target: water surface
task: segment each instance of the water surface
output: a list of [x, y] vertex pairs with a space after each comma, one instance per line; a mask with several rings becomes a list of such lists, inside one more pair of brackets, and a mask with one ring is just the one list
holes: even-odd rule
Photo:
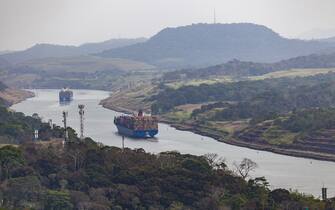
[[[265, 176], [271, 184], [271, 188], [276, 188], [297, 189], [302, 192], [315, 195], [319, 197], [321, 193], [321, 187], [324, 185], [329, 188], [329, 196], [335, 196], [335, 163], [331, 162], [292, 157], [234, 146], [219, 142], [211, 138], [205, 137], [186, 131], [179, 131], [165, 124], [159, 124], [159, 133], [155, 139], [147, 140], [137, 140], [125, 138], [125, 146], [131, 148], [144, 148], [147, 152], [158, 153], [164, 151], [176, 150], [182, 153], [188, 153], [196, 155], [202, 155], [208, 153], [216, 153], [225, 158], [229, 166], [235, 161], [238, 162], [245, 158], [249, 158], [258, 163], [258, 167], [252, 176]], [[74, 90], [74, 101], [65, 107], [58, 104], [58, 90], [32, 90], [36, 96], [13, 106], [12, 109], [30, 115], [37, 113], [46, 121], [51, 118], [55, 124], [62, 125], [62, 110], [68, 111], [68, 125], [79, 131], [79, 123], [78, 104], [85, 104], [85, 135], [91, 137], [95, 140], [111, 146], [116, 146], [121, 147], [122, 143], [120, 136], [117, 135], [117, 131], [113, 123], [114, 117], [121, 114], [116, 112], [106, 109], [99, 105], [99, 101], [104, 98], [108, 97], [109, 93], [104, 91], [86, 90]]]

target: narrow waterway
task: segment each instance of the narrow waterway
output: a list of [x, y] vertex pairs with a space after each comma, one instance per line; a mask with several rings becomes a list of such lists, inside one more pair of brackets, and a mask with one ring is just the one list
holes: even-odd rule
[[[184, 153], [188, 153], [196, 155], [202, 155], [208, 153], [216, 153], [225, 159], [230, 166], [234, 161], [238, 162], [245, 158], [249, 158], [256, 162], [258, 167], [252, 176], [265, 176], [270, 183], [272, 188], [283, 188], [295, 190], [320, 197], [321, 189], [323, 185], [329, 188], [329, 196], [335, 196], [335, 163], [331, 162], [292, 157], [234, 146], [219, 142], [211, 138], [205, 137], [185, 131], [179, 131], [165, 124], [160, 124], [157, 138], [149, 140], [143, 140], [125, 139], [125, 146], [131, 148], [142, 148], [149, 152], [156, 153], [175, 150]], [[120, 147], [122, 144], [120, 136], [117, 135], [117, 131], [113, 123], [114, 116], [120, 115], [120, 113], [106, 109], [99, 105], [99, 101], [104, 98], [108, 97], [109, 92], [90, 90], [74, 90], [74, 100], [71, 104], [64, 106], [59, 105], [58, 100], [58, 90], [32, 90], [36, 96], [13, 106], [11, 108], [17, 111], [30, 115], [37, 113], [46, 121], [51, 118], [55, 124], [62, 125], [62, 111], [65, 110], [69, 112], [68, 121], [68, 125], [79, 131], [79, 123], [78, 104], [85, 104], [85, 135], [91, 137], [95, 140], [107, 145]]]

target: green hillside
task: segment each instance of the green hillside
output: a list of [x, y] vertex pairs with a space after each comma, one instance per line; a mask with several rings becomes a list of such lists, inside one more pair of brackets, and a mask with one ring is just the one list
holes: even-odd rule
[[55, 58], [49, 58], [27, 61], [8, 68], [4, 74], [0, 74], [0, 79], [10, 86], [22, 88], [60, 88], [67, 86], [71, 88], [94, 89], [99, 89], [110, 90], [132, 82], [136, 83], [141, 76], [143, 81], [149, 76], [149, 80], [155, 76], [156, 72], [155, 67], [144, 63], [129, 60], [112, 58], [103, 58], [92, 56], [79, 56], [75, 57]]

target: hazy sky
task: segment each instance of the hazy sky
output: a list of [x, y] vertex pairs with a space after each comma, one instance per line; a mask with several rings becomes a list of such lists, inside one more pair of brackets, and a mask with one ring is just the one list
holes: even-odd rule
[[202, 22], [213, 23], [213, 12], [216, 7], [217, 22], [223, 23], [240, 22], [251, 22], [266, 25], [284, 36], [293, 37], [314, 37], [335, 35], [335, 0], [0, 0], [0, 50], [14, 50], [27, 48], [37, 43], [50, 43], [76, 45], [86, 42], [92, 42], [121, 37], [150, 37], [163, 28]]

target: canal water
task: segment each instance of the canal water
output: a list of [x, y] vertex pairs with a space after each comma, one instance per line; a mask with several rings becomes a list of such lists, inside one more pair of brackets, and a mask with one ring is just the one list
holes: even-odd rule
[[[254, 177], [265, 176], [270, 183], [271, 188], [282, 188], [294, 190], [320, 197], [322, 186], [328, 187], [329, 196], [335, 196], [335, 163], [302, 158], [298, 158], [234, 146], [219, 142], [213, 139], [199, 135], [186, 131], [179, 131], [165, 124], [159, 124], [159, 133], [155, 139], [145, 140], [125, 139], [125, 147], [134, 148], [144, 148], [147, 152], [156, 153], [167, 151], [178, 151], [181, 153], [188, 153], [196, 155], [203, 155], [207, 153], [216, 153], [221, 157], [225, 158], [230, 168], [234, 162], [238, 162], [245, 158], [249, 158], [257, 163], [258, 167], [252, 175]], [[74, 101], [70, 104], [65, 106], [58, 103], [58, 90], [32, 90], [36, 96], [13, 106], [11, 108], [19, 112], [29, 115], [36, 113], [45, 121], [52, 119], [55, 124], [62, 125], [62, 111], [68, 111], [68, 125], [79, 131], [79, 123], [78, 104], [85, 104], [85, 128], [84, 135], [92, 138], [97, 141], [107, 145], [121, 147], [122, 141], [113, 123], [114, 117], [120, 115], [120, 113], [106, 109], [99, 105], [100, 100], [108, 97], [109, 93], [104, 91], [88, 90], [74, 90]]]

